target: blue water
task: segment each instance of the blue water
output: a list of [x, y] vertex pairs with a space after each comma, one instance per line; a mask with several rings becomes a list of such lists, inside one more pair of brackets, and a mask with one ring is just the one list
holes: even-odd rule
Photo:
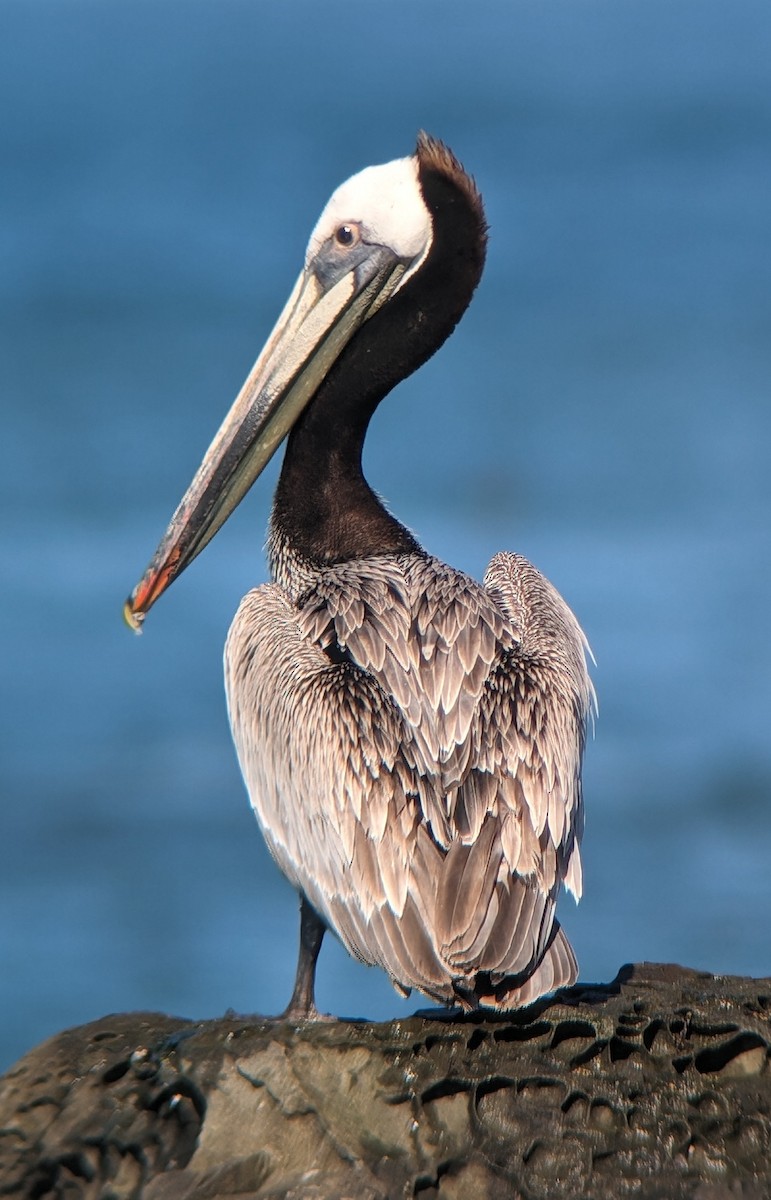
[[[273, 467], [215, 542], [154, 610], [140, 641], [122, 627], [120, 609], [294, 281], [310, 229], [333, 187], [361, 166], [409, 153], [419, 126], [445, 138], [479, 179], [491, 223], [490, 263], [473, 307], [446, 349], [384, 405], [371, 430], [368, 475], [433, 552], [478, 575], [497, 548], [518, 548], [547, 573], [577, 611], [596, 652], [600, 716], [586, 766], [585, 901], [561, 909], [586, 979], [608, 979], [624, 960], [676, 960], [722, 972], [771, 973], [771, 553], [771, 5], [703, 0], [554, 0], [411, 3], [7, 0], [0, 7], [0, 220], [2, 805], [0, 823], [0, 1066], [55, 1030], [119, 1009], [160, 1009], [199, 1018], [224, 1011], [278, 1011], [291, 991], [296, 943], [296, 902], [266, 855], [246, 801], [229, 738], [221, 682], [221, 646], [240, 595], [265, 577], [262, 542], [275, 471]], [[330, 941], [320, 961], [319, 1003], [335, 1012], [385, 1018], [414, 1008]]]

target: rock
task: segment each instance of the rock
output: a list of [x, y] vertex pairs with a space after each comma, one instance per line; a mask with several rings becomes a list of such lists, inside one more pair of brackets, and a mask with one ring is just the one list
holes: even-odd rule
[[335, 1021], [307, 1026], [231, 1015], [198, 1023], [147, 1013], [111, 1016], [57, 1036], [30, 1052], [0, 1080], [0, 1196], [97, 1200], [214, 1200], [218, 1199], [375, 1200], [395, 1197], [548, 1200], [558, 1197], [688, 1197], [694, 1200], [758, 1200], [771, 1194], [771, 981], [716, 977], [675, 966], [625, 966], [611, 985], [575, 987], [513, 1014], [445, 1019], [429, 1015], [380, 1024]]

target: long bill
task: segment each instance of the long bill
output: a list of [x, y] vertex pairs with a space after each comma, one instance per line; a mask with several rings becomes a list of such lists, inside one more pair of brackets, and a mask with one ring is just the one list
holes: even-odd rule
[[215, 535], [261, 473], [357, 329], [394, 293], [408, 265], [385, 247], [373, 246], [363, 261], [334, 281], [327, 281], [308, 266], [299, 279], [275, 327], [177, 509], [147, 569], [124, 606], [124, 619], [138, 633], [151, 606]]

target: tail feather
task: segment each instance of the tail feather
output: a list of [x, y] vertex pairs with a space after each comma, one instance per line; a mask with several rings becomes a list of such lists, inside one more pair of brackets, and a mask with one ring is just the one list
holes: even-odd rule
[[496, 980], [485, 974], [478, 974], [472, 986], [456, 983], [455, 988], [457, 999], [464, 1007], [473, 1008], [481, 1007], [502, 1010], [516, 1009], [532, 1003], [539, 998], [558, 989], [575, 983], [578, 975], [578, 965], [572, 948], [560, 925], [555, 920], [550, 941], [537, 969], [527, 976], [509, 976]]

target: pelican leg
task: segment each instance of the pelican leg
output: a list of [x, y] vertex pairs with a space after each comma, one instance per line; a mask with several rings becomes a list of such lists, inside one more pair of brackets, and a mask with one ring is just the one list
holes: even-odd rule
[[321, 1018], [315, 1004], [314, 994], [316, 965], [326, 927], [304, 895], [301, 895], [300, 916], [300, 943], [296, 976], [293, 992], [289, 1004], [281, 1016], [285, 1020], [316, 1020]]

